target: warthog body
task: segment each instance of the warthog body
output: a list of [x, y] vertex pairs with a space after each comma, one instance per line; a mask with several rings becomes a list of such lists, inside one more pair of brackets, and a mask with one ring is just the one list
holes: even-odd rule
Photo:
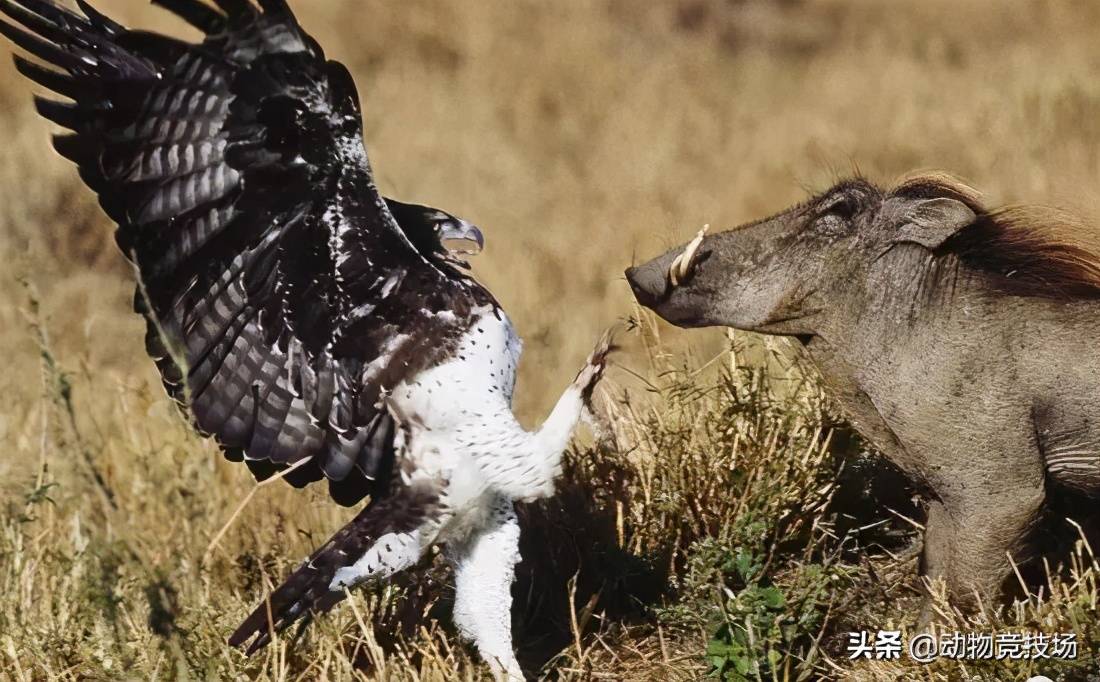
[[971, 189], [942, 176], [921, 176], [886, 192], [862, 180], [843, 182], [817, 198], [773, 217], [702, 240], [689, 278], [673, 287], [665, 274], [683, 247], [626, 272], [638, 300], [672, 323], [687, 327], [718, 325], [799, 338], [855, 428], [908, 475], [929, 501], [921, 569], [930, 579], [942, 578], [957, 600], [996, 594], [1011, 570], [1010, 556], [1022, 561], [1045, 502], [1065, 489], [1100, 494], [1100, 258], [1086, 240], [1089, 232], [1053, 212], [1022, 209], [985, 210]]

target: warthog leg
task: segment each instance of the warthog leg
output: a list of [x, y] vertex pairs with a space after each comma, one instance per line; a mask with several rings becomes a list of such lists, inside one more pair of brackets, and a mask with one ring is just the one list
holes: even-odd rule
[[[943, 503], [937, 500], [933, 500], [928, 503], [927, 516], [925, 524], [923, 552], [920, 557], [920, 575], [931, 584], [933, 590], [938, 589], [938, 582], [947, 581], [955, 534], [953, 524]], [[928, 594], [925, 598], [917, 627], [923, 629], [929, 626], [936, 618], [932, 607], [932, 595]]]
[[[921, 559], [922, 574], [932, 582], [943, 580], [953, 604], [965, 608], [975, 606], [979, 599], [987, 605], [999, 595], [1002, 584], [1012, 571], [1012, 562], [1024, 562], [1030, 534], [1040, 516], [1045, 496], [1041, 480], [1024, 488], [1008, 485], [1003, 480], [987, 480], [977, 488], [967, 488], [963, 498], [930, 502], [926, 524], [923, 553]], [[922, 627], [935, 618], [927, 597], [921, 616]]]

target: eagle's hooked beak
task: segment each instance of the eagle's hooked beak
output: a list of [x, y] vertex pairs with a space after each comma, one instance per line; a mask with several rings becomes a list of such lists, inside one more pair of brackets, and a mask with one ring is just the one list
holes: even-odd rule
[[476, 225], [460, 219], [452, 219], [444, 222], [441, 227], [440, 239], [451, 255], [477, 255], [484, 249], [484, 238], [482, 233]]

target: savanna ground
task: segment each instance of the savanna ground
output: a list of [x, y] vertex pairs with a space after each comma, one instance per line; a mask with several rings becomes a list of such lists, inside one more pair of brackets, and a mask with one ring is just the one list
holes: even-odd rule
[[[392, 195], [444, 207], [483, 226], [490, 244], [474, 268], [507, 307], [527, 340], [517, 403], [530, 423], [545, 413], [602, 328], [618, 319], [633, 319], [619, 366], [600, 397], [612, 429], [576, 444], [558, 497], [522, 510], [526, 529], [514, 613], [521, 659], [531, 672], [564, 680], [813, 679], [1013, 680], [1036, 674], [1076, 681], [1098, 673], [1100, 577], [1092, 551], [1061, 512], [1050, 519], [1048, 567], [1030, 567], [1016, 603], [964, 618], [939, 605], [952, 629], [1078, 633], [1081, 649], [1076, 663], [849, 663], [843, 649], [848, 629], [912, 629], [918, 601], [913, 545], [922, 513], [896, 475], [876, 462], [842, 422], [787, 342], [714, 332], [678, 333], [637, 313], [620, 274], [624, 266], [683, 240], [706, 222], [720, 228], [772, 212], [855, 170], [884, 182], [915, 168], [950, 168], [987, 192], [990, 200], [1058, 204], [1096, 218], [1100, 210], [1100, 2], [1077, 1], [601, 0], [327, 0], [292, 3], [309, 30], [356, 74], [365, 106], [367, 139], [383, 188]], [[471, 680], [485, 672], [449, 626], [445, 567], [430, 564], [383, 592], [361, 593], [294, 643], [286, 640], [248, 661], [223, 639], [269, 587], [351, 515], [327, 503], [323, 491], [296, 492], [279, 484], [256, 489], [246, 472], [193, 435], [166, 399], [142, 350], [142, 325], [130, 311], [132, 273], [113, 247], [109, 227], [71, 168], [46, 147], [47, 125], [34, 118], [26, 87], [6, 62], [0, 69], [0, 358], [0, 679], [310, 679]], [[134, 0], [102, 0], [98, 5], [129, 22], [187, 33], [162, 13]], [[222, 537], [216, 535], [248, 494], [255, 493]]]

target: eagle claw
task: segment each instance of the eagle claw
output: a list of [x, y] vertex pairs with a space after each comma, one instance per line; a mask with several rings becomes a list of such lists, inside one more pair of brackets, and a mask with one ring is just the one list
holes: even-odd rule
[[609, 355], [619, 348], [613, 343], [615, 328], [609, 328], [602, 335], [596, 346], [587, 359], [586, 364], [578, 374], [573, 384], [580, 390], [586, 405], [590, 403], [591, 396], [596, 386], [602, 378], [608, 362]]

